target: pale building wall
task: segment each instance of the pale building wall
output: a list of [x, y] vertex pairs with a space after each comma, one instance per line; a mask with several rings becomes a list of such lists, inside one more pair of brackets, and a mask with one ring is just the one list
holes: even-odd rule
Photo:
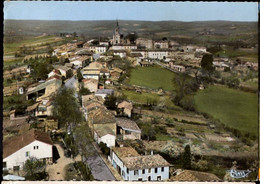
[[[31, 143], [24, 147], [14, 153], [3, 159], [3, 162], [6, 162], [7, 169], [11, 169], [12, 170], [14, 166], [20, 166], [20, 170], [22, 168], [26, 160], [30, 158], [29, 157], [35, 157], [38, 159], [42, 159], [47, 158], [45, 159], [51, 158], [51, 161], [53, 156], [52, 149], [52, 145], [35, 140]], [[27, 157], [26, 156], [26, 152], [29, 152], [29, 156]], [[38, 146], [38, 149], [34, 149], [34, 146]]]

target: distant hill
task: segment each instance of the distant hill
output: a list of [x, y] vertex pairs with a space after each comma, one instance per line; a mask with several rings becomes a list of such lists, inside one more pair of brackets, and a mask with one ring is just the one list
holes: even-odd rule
[[[241, 22], [219, 21], [206, 21], [190, 22], [168, 21], [139, 21], [119, 20], [119, 25], [122, 33], [125, 34], [135, 30], [140, 37], [161, 38], [165, 36], [169, 38], [173, 38], [192, 39], [200, 37], [204, 38], [206, 34], [220, 37], [227, 36], [236, 36], [249, 42], [253, 41], [257, 42], [256, 35], [257, 37], [257, 22]], [[16, 20], [4, 20], [4, 32], [5, 36], [17, 35], [32, 36], [42, 35], [43, 33], [50, 34], [57, 34], [66, 32], [71, 33], [75, 32], [80, 36], [84, 35], [86, 38], [95, 37], [112, 37], [113, 31], [116, 25], [116, 21], [62, 21]]]

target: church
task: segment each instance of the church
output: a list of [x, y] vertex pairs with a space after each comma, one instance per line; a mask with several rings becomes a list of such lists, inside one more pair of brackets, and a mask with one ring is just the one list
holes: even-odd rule
[[119, 26], [118, 21], [117, 19], [117, 23], [113, 36], [112, 44], [114, 45], [121, 44], [125, 43], [124, 42], [124, 38], [123, 34], [120, 34], [119, 30]]
[[120, 45], [125, 44], [123, 45], [128, 44], [133, 44], [133, 41], [130, 41], [129, 36], [130, 35], [135, 34], [137, 33], [129, 33], [125, 38], [124, 35], [120, 33], [120, 30], [118, 21], [117, 19], [116, 26], [116, 27], [113, 34], [112, 45]]

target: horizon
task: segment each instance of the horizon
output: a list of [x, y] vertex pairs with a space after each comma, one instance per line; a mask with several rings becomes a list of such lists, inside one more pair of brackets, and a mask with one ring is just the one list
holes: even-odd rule
[[186, 22], [209, 21], [223, 21], [246, 22], [254, 22], [258, 21], [258, 6], [257, 2], [155, 2], [113, 2], [75, 1], [4, 1], [4, 20], [46, 20], [63, 21], [86, 21], [109, 20], [116, 20], [119, 16], [123, 20], [150, 21], [175, 21]]
[[78, 22], [92, 22], [97, 21], [95, 22], [108, 21], [117, 21], [115, 20], [122, 21], [131, 21], [148, 22], [181, 22], [185, 23], [198, 22], [246, 22], [250, 23], [251, 22], [256, 22], [256, 23], [259, 21], [241, 21], [225, 20], [204, 20], [190, 21], [186, 21], [170, 20], [127, 20], [123, 19], [107, 20], [103, 19], [105, 20], [46, 20], [30, 19], [5, 19], [4, 21], [10, 20], [21, 21], [51, 21], [49, 22], [54, 21], [61, 21]]

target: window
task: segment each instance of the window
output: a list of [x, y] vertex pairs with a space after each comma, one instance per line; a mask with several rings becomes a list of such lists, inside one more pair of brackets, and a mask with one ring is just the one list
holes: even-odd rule
[[151, 173], [151, 168], [149, 168], [148, 171], [148, 173]]
[[26, 157], [29, 157], [29, 151], [26, 152]]
[[142, 172], [142, 174], [145, 174], [145, 169], [143, 169]]
[[164, 167], [163, 168], [162, 166], [161, 171], [164, 172]]
[[160, 181], [161, 180], [161, 176], [157, 176], [157, 181]]
[[39, 149], [39, 146], [34, 146], [33, 148], [35, 149], [33, 150], [38, 149]]
[[3, 162], [3, 168], [6, 168], [6, 162]]
[[134, 175], [138, 175], [138, 170], [134, 170]]
[[155, 168], [155, 173], [157, 173], [158, 168]]
[[13, 170], [15, 171], [19, 171], [20, 170], [20, 166], [13, 166]]
[[127, 174], [129, 174], [129, 169], [127, 167]]
[[138, 181], [142, 181], [142, 178], [139, 178]]

